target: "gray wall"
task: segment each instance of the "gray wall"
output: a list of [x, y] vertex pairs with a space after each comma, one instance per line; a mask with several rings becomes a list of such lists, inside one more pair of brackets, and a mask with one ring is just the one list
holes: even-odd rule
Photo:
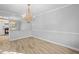
[[33, 35], [44, 38], [47, 40], [54, 41], [58, 43], [60, 43], [64, 45], [69, 46], [74, 48], [79, 49], [79, 5], [71, 5], [71, 6], [63, 8], [53, 12], [48, 12], [50, 13], [44, 14], [39, 16], [34, 19], [32, 20], [34, 20], [32, 26], [32, 35]]
[[10, 36], [9, 36], [11, 40], [14, 40], [23, 38], [27, 37], [31, 35], [31, 23], [27, 23], [25, 20], [21, 19], [17, 20], [15, 21], [17, 21], [16, 30], [17, 31], [10, 31]]

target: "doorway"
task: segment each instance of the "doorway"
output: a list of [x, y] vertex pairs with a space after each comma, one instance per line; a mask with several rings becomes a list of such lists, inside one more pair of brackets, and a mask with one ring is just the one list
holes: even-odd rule
[[9, 20], [1, 19], [0, 20], [0, 35], [9, 35]]

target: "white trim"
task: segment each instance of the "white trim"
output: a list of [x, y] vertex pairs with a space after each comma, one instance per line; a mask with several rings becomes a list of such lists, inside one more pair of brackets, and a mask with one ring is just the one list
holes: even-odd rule
[[38, 36], [32, 35], [31, 35], [24, 37], [20, 37], [15, 39], [9, 40], [12, 41], [19, 39], [30, 37], [34, 37], [39, 39], [42, 40], [52, 43], [59, 45], [64, 47], [69, 48], [76, 51], [79, 51], [79, 49], [73, 47], [60, 43], [53, 41], [48, 40], [45, 38], [43, 38]]
[[44, 30], [32, 30], [35, 31], [47, 32], [52, 32], [57, 33], [68, 34], [74, 34], [79, 35], [79, 33], [74, 32], [70, 32], [62, 31], [58, 31], [54, 30], [52, 31], [48, 30], [50, 31]]
[[42, 40], [52, 43], [62, 46], [67, 47], [65, 48], [69, 48], [76, 51], [79, 51], [79, 49], [77, 48], [72, 47], [64, 44], [53, 41], [48, 40], [45, 38], [44, 38], [37, 36], [33, 35], [29, 35], [25, 37], [21, 37], [14, 39], [9, 40], [12, 41], [19, 39], [30, 37], [34, 37], [39, 39]]
[[10, 38], [10, 41], [18, 40], [24, 38], [31, 37], [33, 35], [29, 35], [27, 36], [21, 37], [13, 39]]
[[59, 45], [64, 47], [69, 48], [76, 51], [79, 51], [79, 49], [77, 48], [72, 47], [64, 44], [53, 41], [48, 40], [45, 38], [44, 38], [37, 36], [32, 35], [32, 36], [41, 40], [42, 40], [52, 43]]

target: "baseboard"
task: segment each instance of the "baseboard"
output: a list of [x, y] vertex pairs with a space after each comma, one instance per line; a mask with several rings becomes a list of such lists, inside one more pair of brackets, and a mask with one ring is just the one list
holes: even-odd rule
[[29, 36], [18, 37], [20, 38], [11, 39], [10, 41], [18, 40], [24, 38], [31, 37], [33, 35], [27, 35]]
[[44, 38], [37, 36], [32, 35], [32, 37], [39, 38], [37, 39], [43, 40], [48, 42], [53, 43], [57, 45], [58, 45], [71, 49], [79, 52], [79, 49], [73, 47], [60, 43], [48, 40], [45, 39], [47, 38]]
[[28, 35], [28, 36], [16, 38], [17, 39], [11, 39], [10, 41], [16, 40], [29, 37], [34, 37], [39, 39], [42, 40], [52, 43], [54, 43], [54, 44], [62, 46], [76, 51], [79, 51], [79, 49], [73, 47], [60, 43], [54, 41], [46, 40], [46, 38], [44, 38], [37, 36], [32, 35]]

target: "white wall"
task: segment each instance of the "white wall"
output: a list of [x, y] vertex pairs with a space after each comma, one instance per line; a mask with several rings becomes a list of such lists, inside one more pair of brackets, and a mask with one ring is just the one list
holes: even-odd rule
[[66, 7], [53, 12], [48, 12], [50, 13], [44, 14], [39, 16], [34, 19], [33, 18], [32, 31], [32, 35], [34, 35], [38, 37], [45, 38], [45, 39], [53, 42], [54, 41], [58, 43], [60, 43], [64, 45], [78, 49], [79, 49], [79, 5], [71, 5], [70, 7]]

